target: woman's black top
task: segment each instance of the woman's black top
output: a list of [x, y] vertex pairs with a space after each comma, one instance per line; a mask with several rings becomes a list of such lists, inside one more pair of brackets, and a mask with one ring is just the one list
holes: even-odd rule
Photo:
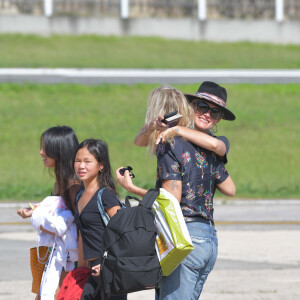
[[[77, 202], [75, 208], [75, 221], [77, 226], [80, 231], [83, 243], [83, 247], [84, 257], [85, 260], [102, 257], [103, 253], [101, 248], [102, 244], [102, 239], [105, 226], [100, 214], [97, 203], [97, 199], [98, 193], [101, 188], [99, 188], [90, 200], [79, 214], [78, 209], [78, 204], [80, 201], [80, 197]], [[105, 188], [102, 193], [102, 197], [101, 197], [104, 208], [106, 210], [112, 207], [120, 205], [117, 196], [113, 191], [108, 188]]]

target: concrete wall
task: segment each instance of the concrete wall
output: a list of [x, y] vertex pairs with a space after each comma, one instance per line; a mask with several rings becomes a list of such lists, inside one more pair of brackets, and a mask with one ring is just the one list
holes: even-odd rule
[[201, 21], [192, 18], [178, 19], [130, 19], [90, 17], [89, 18], [79, 17], [52, 17], [48, 18], [43, 16], [21, 16], [0, 16], [0, 33], [16, 33], [45, 35], [58, 34], [73, 34], [77, 35], [82, 34], [110, 35], [123, 36], [156, 36], [166, 38], [201, 41], [230, 42], [240, 41], [263, 42], [281, 44], [300, 44], [300, 21], [277, 22], [270, 20], [213, 20]]

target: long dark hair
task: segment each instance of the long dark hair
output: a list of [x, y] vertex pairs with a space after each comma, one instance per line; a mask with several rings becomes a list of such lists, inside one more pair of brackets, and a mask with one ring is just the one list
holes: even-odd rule
[[75, 155], [76, 150], [79, 144], [77, 137], [73, 129], [67, 126], [56, 126], [48, 129], [42, 133], [40, 140], [40, 147], [44, 149], [45, 154], [49, 157], [55, 159], [55, 166], [54, 170], [58, 187], [59, 195], [63, 197], [68, 208], [73, 212], [73, 206], [68, 192], [66, 192], [69, 187], [71, 182], [76, 180], [76, 176], [73, 167], [73, 159]]
[[98, 183], [99, 187], [105, 187], [109, 188], [115, 192], [117, 194], [116, 186], [115, 181], [112, 175], [112, 173], [109, 156], [108, 147], [106, 143], [102, 140], [92, 139], [85, 139], [78, 147], [76, 153], [81, 149], [85, 147], [87, 147], [89, 153], [93, 155], [98, 162], [99, 163], [103, 164], [103, 168], [101, 172], [98, 173], [97, 178]]

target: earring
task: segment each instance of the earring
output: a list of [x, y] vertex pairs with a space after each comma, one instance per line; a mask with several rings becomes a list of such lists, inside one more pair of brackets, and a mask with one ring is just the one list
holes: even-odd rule
[[217, 133], [217, 125], [216, 123], [212, 129], [212, 132], [215, 133]]
[[103, 169], [99, 170], [99, 173], [102, 174], [103, 173]]

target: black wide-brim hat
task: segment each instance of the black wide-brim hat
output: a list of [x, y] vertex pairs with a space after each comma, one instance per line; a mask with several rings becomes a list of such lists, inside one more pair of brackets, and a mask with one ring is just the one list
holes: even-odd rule
[[235, 116], [231, 111], [226, 108], [227, 97], [227, 93], [225, 88], [222, 87], [216, 83], [208, 81], [204, 81], [200, 86], [198, 90], [195, 94], [184, 94], [188, 101], [191, 102], [197, 99], [201, 99], [211, 103], [223, 109], [224, 115], [223, 113], [222, 119], [231, 121], [235, 120]]

